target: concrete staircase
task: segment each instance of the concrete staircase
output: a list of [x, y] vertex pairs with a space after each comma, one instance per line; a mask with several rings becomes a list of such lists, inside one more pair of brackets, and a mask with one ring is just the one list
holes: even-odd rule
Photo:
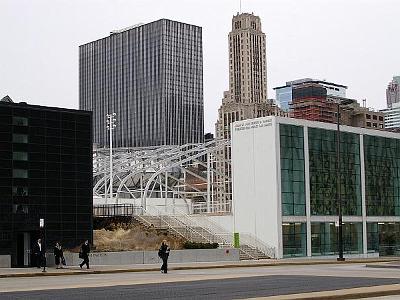
[[[157, 210], [153, 208], [146, 210], [146, 214], [135, 216], [136, 219], [145, 226], [157, 229], [166, 229], [172, 234], [178, 235], [186, 240], [193, 242], [206, 243], [218, 243], [220, 248], [224, 248], [233, 247], [233, 235], [211, 220], [206, 215], [198, 216], [200, 215], [193, 216], [182, 213], [178, 213], [174, 215], [163, 215]], [[275, 249], [267, 246], [253, 236], [244, 234], [241, 236], [240, 255], [240, 259], [245, 260], [253, 260], [273, 258], [275, 257]]]

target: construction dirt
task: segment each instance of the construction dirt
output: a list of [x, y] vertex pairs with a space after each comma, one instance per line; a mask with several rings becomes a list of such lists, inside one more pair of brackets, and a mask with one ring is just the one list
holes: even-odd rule
[[133, 220], [129, 222], [120, 222], [116, 221], [105, 224], [101, 224], [95, 227], [94, 234], [94, 244], [96, 251], [118, 251], [141, 250], [158, 250], [163, 240], [166, 240], [172, 249], [183, 249], [184, 240], [180, 238], [170, 234], [166, 231], [162, 231], [146, 227]]

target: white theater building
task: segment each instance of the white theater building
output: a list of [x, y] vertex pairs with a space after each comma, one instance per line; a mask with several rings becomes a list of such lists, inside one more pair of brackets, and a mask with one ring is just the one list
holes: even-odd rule
[[231, 125], [232, 141], [234, 232], [251, 232], [266, 244], [276, 249], [276, 257], [332, 256], [337, 254], [337, 229], [338, 223], [337, 180], [340, 179], [343, 217], [343, 239], [345, 256], [359, 256], [398, 255], [400, 251], [400, 134], [382, 131], [344, 126], [340, 126], [340, 177], [337, 176], [337, 126], [332, 124], [277, 117], [265, 117], [236, 122]]

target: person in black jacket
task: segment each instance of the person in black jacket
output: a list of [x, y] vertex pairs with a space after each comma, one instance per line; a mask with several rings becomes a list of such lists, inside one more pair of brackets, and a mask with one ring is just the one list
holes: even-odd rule
[[45, 250], [41, 239], [38, 239], [36, 243], [35, 243], [33, 247], [33, 251], [35, 259], [35, 264], [37, 268], [40, 268], [45, 265], [44, 264], [45, 254]]
[[162, 259], [163, 263], [161, 267], [161, 273], [167, 273], [167, 268], [168, 268], [167, 264], [170, 251], [170, 249], [165, 239], [162, 243], [158, 252], [158, 256]]
[[57, 269], [62, 268], [63, 268], [62, 263], [63, 255], [63, 251], [61, 245], [57, 242], [54, 248], [54, 254], [56, 267]]
[[86, 264], [88, 270], [89, 268], [89, 259], [88, 254], [90, 253], [90, 249], [89, 242], [87, 239], [81, 247], [81, 249], [79, 255], [79, 257], [83, 259], [82, 263], [80, 265], [81, 270], [84, 264], [85, 265]]

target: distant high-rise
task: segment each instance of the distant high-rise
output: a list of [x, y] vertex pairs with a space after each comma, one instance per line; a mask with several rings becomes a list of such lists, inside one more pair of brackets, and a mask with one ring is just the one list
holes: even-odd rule
[[386, 91], [387, 105], [388, 108], [391, 108], [393, 103], [400, 103], [400, 76], [394, 76], [392, 81], [389, 83]]
[[345, 98], [346, 94], [347, 86], [342, 85], [325, 81], [326, 80], [317, 80], [309, 78], [303, 78], [305, 79], [300, 79], [292, 81], [286, 82], [286, 85], [284, 86], [275, 87], [274, 89], [276, 93], [276, 103], [279, 107], [285, 111], [289, 111], [290, 105], [292, 101], [293, 97], [293, 89], [298, 86], [305, 85], [311, 83], [316, 83], [326, 88], [327, 95], [335, 96]]
[[203, 74], [202, 27], [182, 23], [165, 19], [161, 19], [152, 23], [142, 24], [111, 32], [110, 36], [79, 46], [79, 97], [80, 109], [93, 111], [93, 140], [100, 147], [107, 146], [106, 114], [116, 112], [117, 126], [114, 132], [113, 144], [117, 147], [138, 147], [164, 145], [177, 145], [204, 142]]
[[[222, 104], [219, 109], [218, 119], [216, 125], [216, 139], [230, 139], [231, 135], [231, 131], [230, 124], [236, 121], [272, 115], [278, 115], [282, 112], [267, 97], [267, 73], [266, 50], [266, 38], [261, 28], [261, 21], [259, 17], [248, 13], [244, 13], [233, 16], [232, 23], [232, 29], [229, 35], [229, 91], [224, 92]], [[222, 178], [217, 178], [217, 182], [222, 183], [216, 192], [219, 206], [229, 207], [232, 192], [230, 180], [231, 176], [231, 167], [229, 162], [231, 157], [231, 152], [229, 147], [225, 147], [220, 153], [217, 159], [217, 168], [220, 174], [224, 174]]]

